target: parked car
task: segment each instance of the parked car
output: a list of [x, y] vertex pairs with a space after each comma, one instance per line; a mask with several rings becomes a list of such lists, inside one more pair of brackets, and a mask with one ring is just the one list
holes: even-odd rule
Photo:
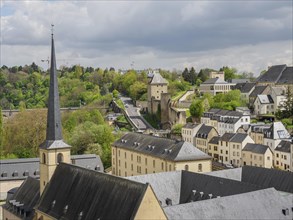
[[232, 164], [225, 164], [225, 167], [229, 169], [230, 169], [234, 168]]

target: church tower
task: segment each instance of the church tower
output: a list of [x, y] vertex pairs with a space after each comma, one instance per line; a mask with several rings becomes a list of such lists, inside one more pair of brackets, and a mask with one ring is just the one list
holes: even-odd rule
[[40, 193], [42, 193], [46, 185], [50, 180], [54, 172], [56, 167], [60, 162], [71, 163], [70, 150], [70, 146], [63, 141], [62, 136], [62, 129], [60, 111], [58, 87], [57, 74], [55, 53], [54, 40], [53, 32], [52, 30], [51, 51], [50, 76], [50, 82], [48, 104], [47, 122], [46, 135], [46, 140], [41, 144], [39, 148], [40, 158]]

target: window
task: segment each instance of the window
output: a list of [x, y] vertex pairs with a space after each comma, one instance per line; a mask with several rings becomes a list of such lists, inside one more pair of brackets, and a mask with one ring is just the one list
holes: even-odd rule
[[140, 163], [141, 163], [141, 156], [137, 156], [137, 162]]
[[146, 167], [145, 169], [145, 173], [148, 174], [148, 171]]
[[113, 157], [113, 162], [112, 162], [114, 166], [115, 164], [115, 159]]
[[235, 152], [233, 152], [233, 156], [235, 156]]
[[133, 161], [133, 154], [131, 154], [131, 161]]
[[162, 170], [164, 170], [164, 163], [162, 161], [161, 166]]
[[127, 159], [127, 155], [125, 151], [125, 159]]
[[43, 163], [46, 164], [46, 156], [44, 152], [42, 155]]
[[127, 168], [127, 162], [125, 162], [125, 168]]
[[113, 172], [112, 170], [114, 176], [115, 174], [115, 167], [113, 167]]
[[64, 158], [63, 159], [63, 154], [62, 153], [58, 153], [57, 158], [57, 163], [63, 162]]
[[127, 176], [127, 172], [125, 172], [125, 176]]
[[202, 172], [202, 164], [198, 164], [198, 172]]
[[228, 151], [226, 151], [227, 156], [228, 155]]
[[237, 156], [241, 155], [239, 154], [241, 153], [237, 152]]
[[270, 160], [270, 157], [268, 155], [267, 160]]
[[169, 166], [169, 171], [171, 171], [171, 163]]
[[121, 170], [119, 168], [119, 176], [121, 176]]
[[284, 154], [284, 159], [287, 160], [286, 154], [285, 156]]
[[214, 146], [214, 151], [217, 151], [217, 146]]
[[115, 149], [113, 147], [113, 155], [115, 155]]
[[133, 171], [133, 164], [131, 164], [131, 171]]
[[187, 165], [185, 165], [185, 170], [188, 171], [189, 170], [189, 166]]
[[153, 160], [153, 166], [155, 169], [155, 160]]
[[147, 165], [147, 158], [145, 158], [145, 165]]
[[141, 173], [141, 167], [139, 166], [137, 166], [137, 172], [140, 173]]
[[120, 160], [118, 160], [118, 164], [120, 168]]
[[118, 150], [118, 155], [120, 158], [120, 150]]
[[259, 160], [262, 160], [262, 156], [259, 156]]

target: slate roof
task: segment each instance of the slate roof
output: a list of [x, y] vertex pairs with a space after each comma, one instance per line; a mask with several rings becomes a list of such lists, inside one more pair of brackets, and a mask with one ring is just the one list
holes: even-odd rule
[[57, 167], [49, 183], [46, 187], [41, 197], [36, 209], [56, 219], [62, 219], [67, 220], [76, 219], [80, 216], [84, 219], [133, 219], [136, 213], [148, 186], [148, 184], [144, 184], [118, 177], [110, 175], [63, 163], [60, 163]]
[[220, 137], [219, 136], [216, 136], [212, 137], [212, 139], [208, 142], [211, 144], [218, 144], [219, 143]]
[[6, 204], [2, 207], [22, 219], [26, 220], [33, 219], [34, 215], [34, 207], [37, 203], [39, 199], [40, 195], [40, 185], [39, 180], [29, 177], [26, 178], [26, 179], [16, 191], [10, 199], [6, 201]]
[[257, 79], [257, 82], [262, 83], [275, 83], [279, 80], [281, 76], [283, 71], [286, 69], [286, 65], [284, 64], [282, 65], [276, 65], [269, 68], [267, 72], [266, 72]]
[[208, 135], [214, 127], [205, 125], [204, 123], [200, 128], [196, 134], [196, 137], [199, 138], [207, 139]]
[[[254, 185], [232, 180], [208, 175], [190, 172], [186, 171], [182, 171], [181, 187], [180, 194], [180, 204], [187, 203], [191, 201], [198, 201], [202, 200], [209, 199], [209, 194], [212, 194], [212, 198], [216, 198], [217, 196], [221, 196], [221, 197], [233, 195], [247, 192], [254, 191], [265, 188]], [[200, 192], [204, 192], [203, 193], [202, 197]]]
[[126, 149], [137, 152], [157, 157], [171, 161], [183, 161], [198, 160], [211, 159], [211, 157], [193, 146], [191, 143], [164, 138], [148, 135], [136, 133], [127, 133], [120, 139], [114, 142], [113, 146]]
[[206, 174], [207, 175], [219, 177], [223, 178], [230, 179], [238, 181], [241, 181], [241, 178], [242, 168], [236, 168], [232, 169], [227, 169], [215, 171], [209, 172], [204, 174]]
[[[217, 219], [278, 219], [292, 219], [292, 213], [291, 209], [290, 200], [289, 201], [281, 197], [278, 191], [272, 188], [250, 192], [218, 198], [195, 202], [192, 202], [180, 205], [170, 206], [165, 207], [164, 210], [169, 220], [170, 219]], [[284, 208], [288, 209], [290, 213], [286, 216], [281, 212]]]
[[150, 80], [150, 84], [168, 84], [168, 81], [162, 77], [159, 73], [154, 73], [151, 82]]
[[282, 140], [277, 146], [275, 149], [277, 151], [285, 152], [286, 153], [290, 153], [291, 143], [288, 141], [286, 141]]
[[243, 149], [241, 150], [244, 151], [248, 151], [254, 153], [261, 154], [265, 154], [265, 152], [269, 149], [270, 151], [270, 149], [267, 145], [257, 144], [251, 143], [247, 143]]
[[261, 104], [269, 104], [274, 103], [273, 99], [272, 99], [271, 95], [257, 95], [257, 97], [259, 100]]
[[[24, 159], [18, 159], [0, 160], [0, 181], [18, 180], [22, 180], [26, 178], [28, 176], [35, 178], [39, 178], [39, 158], [26, 158]], [[87, 154], [83, 155], [72, 155], [71, 158], [71, 162], [76, 165], [79, 166], [99, 171], [99, 167], [101, 172], [104, 172], [104, 169], [103, 164], [99, 156], [92, 154]], [[16, 172], [17, 170], [17, 176], [16, 174], [15, 170]]]
[[255, 86], [255, 88], [251, 93], [249, 96], [250, 97], [258, 97], [256, 96], [263, 93], [263, 91], [268, 87], [266, 86]]
[[280, 78], [277, 83], [280, 84], [293, 84], [293, 67], [287, 67], [282, 73], [281, 77]]
[[280, 139], [288, 139], [290, 138], [290, 134], [289, 133], [285, 127], [282, 122], [273, 122], [270, 128], [266, 130], [265, 134], [264, 132], [264, 137], [270, 139], [275, 139], [273, 140]]
[[236, 133], [225, 133], [220, 137], [220, 141], [224, 141], [229, 142], [235, 134]]
[[186, 123], [183, 127], [183, 128], [192, 129], [200, 125], [201, 124], [191, 123], [190, 122]]
[[232, 138], [231, 140], [230, 138], [230, 142], [241, 143], [249, 136], [248, 134], [240, 133], [236, 133]]
[[234, 87], [234, 89], [236, 89], [240, 90], [241, 93], [248, 93], [255, 87], [256, 83], [251, 83], [247, 82], [245, 83], [237, 83]]
[[179, 204], [180, 198], [181, 176], [181, 171], [174, 171], [172, 172], [163, 172], [144, 175], [132, 176], [126, 177], [124, 178], [128, 179], [143, 183], [148, 183], [151, 185], [154, 192], [156, 196], [161, 203], [162, 207], [167, 206], [166, 201], [167, 197], [168, 198], [172, 200], [172, 205], [174, 205]]
[[212, 78], [210, 79], [209, 79], [202, 83], [203, 84], [229, 84], [227, 82], [219, 78]]
[[242, 169], [242, 176], [241, 181], [244, 182], [261, 186], [266, 187], [264, 188], [274, 187], [276, 190], [291, 193], [293, 193], [293, 189], [292, 185], [293, 181], [293, 173], [291, 172], [278, 170], [274, 169], [270, 169], [258, 167], [248, 166], [243, 166]]

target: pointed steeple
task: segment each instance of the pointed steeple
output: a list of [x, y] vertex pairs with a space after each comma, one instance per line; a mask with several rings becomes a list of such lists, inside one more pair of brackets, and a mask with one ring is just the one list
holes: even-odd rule
[[59, 95], [58, 88], [57, 73], [55, 53], [54, 40], [53, 30], [52, 28], [51, 50], [50, 74], [50, 81], [49, 94], [48, 103], [47, 124], [46, 137], [46, 141], [41, 144], [40, 148], [64, 148], [71, 147], [62, 141], [62, 129], [60, 112]]

